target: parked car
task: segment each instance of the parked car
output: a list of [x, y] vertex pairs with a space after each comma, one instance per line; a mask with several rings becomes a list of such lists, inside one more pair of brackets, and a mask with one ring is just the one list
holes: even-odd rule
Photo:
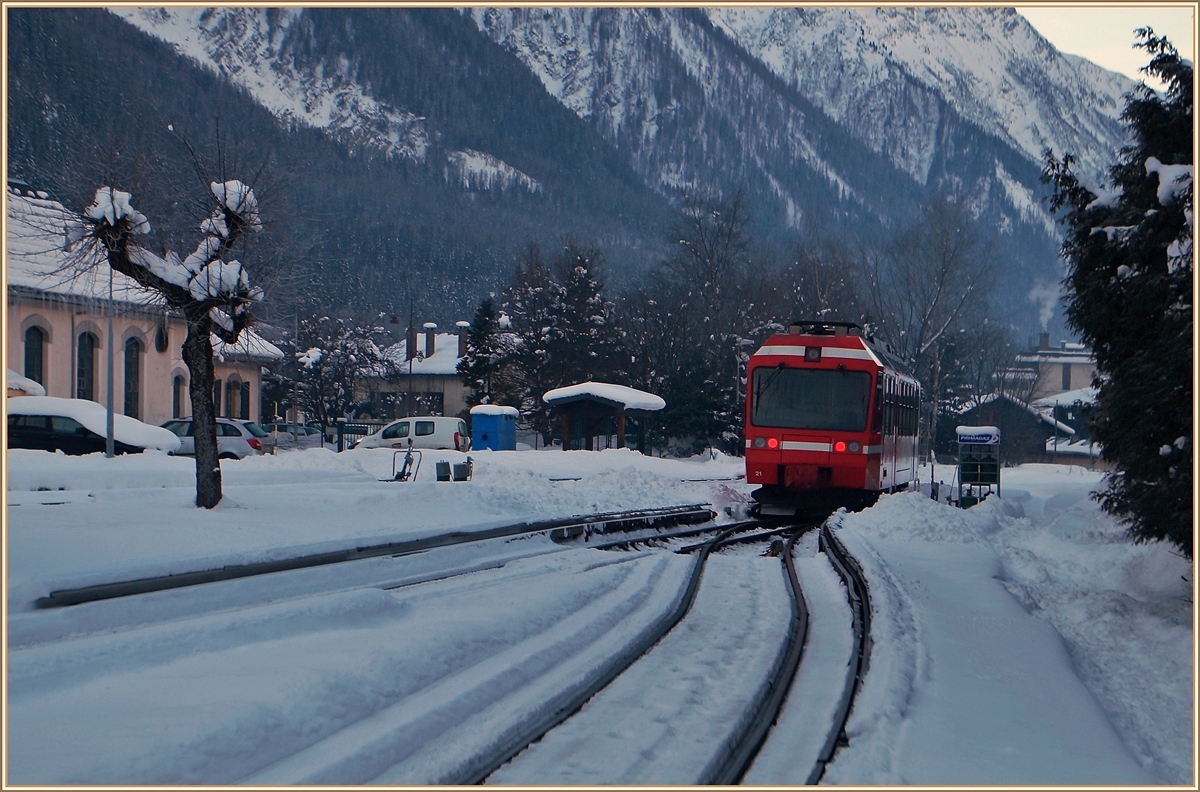
[[[41, 396], [9, 398], [7, 405], [8, 449], [37, 449], [79, 455], [106, 451], [107, 425], [107, 411], [104, 406], [88, 400]], [[159, 427], [153, 426], [121, 414], [113, 414], [114, 453], [138, 453], [150, 449], [172, 452], [179, 448], [180, 439]]]
[[322, 447], [324, 439], [320, 428], [297, 424], [273, 423], [262, 427], [275, 441], [279, 449]]
[[411, 417], [393, 421], [375, 433], [362, 438], [355, 444], [354, 448], [408, 448], [410, 439], [413, 448], [458, 450], [463, 452], [470, 450], [470, 440], [464, 420], [452, 417]]
[[[258, 455], [264, 453], [264, 441], [267, 441], [266, 451], [270, 450], [268, 435], [262, 428], [252, 421], [217, 418], [217, 428], [218, 456], [222, 459], [241, 459], [251, 455]], [[175, 455], [195, 455], [195, 445], [191, 417], [171, 420], [163, 424], [163, 428], [178, 436], [181, 444]]]

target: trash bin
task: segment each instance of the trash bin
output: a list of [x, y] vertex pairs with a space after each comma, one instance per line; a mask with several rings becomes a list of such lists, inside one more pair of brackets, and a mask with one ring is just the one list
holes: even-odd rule
[[449, 461], [440, 460], [435, 463], [436, 479], [439, 482], [451, 480], [451, 466]]
[[471, 409], [472, 434], [471, 450], [516, 450], [516, 424], [519, 413], [517, 409], [512, 407], [492, 405], [480, 405]]

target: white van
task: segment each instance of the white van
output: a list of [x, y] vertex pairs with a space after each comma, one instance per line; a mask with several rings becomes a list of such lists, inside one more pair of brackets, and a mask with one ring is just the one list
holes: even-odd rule
[[470, 440], [464, 420], [452, 417], [410, 417], [393, 421], [379, 431], [363, 438], [356, 443], [354, 448], [385, 448], [404, 449], [408, 447], [410, 439], [414, 448], [466, 451], [470, 450]]

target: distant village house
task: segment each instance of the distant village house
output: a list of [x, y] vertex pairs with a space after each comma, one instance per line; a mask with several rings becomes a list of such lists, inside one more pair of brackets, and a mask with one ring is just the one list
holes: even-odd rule
[[371, 418], [386, 420], [412, 415], [454, 416], [465, 414], [468, 408], [469, 391], [457, 371], [458, 362], [466, 355], [468, 322], [458, 322], [455, 333], [438, 333], [436, 323], [425, 323], [420, 333], [411, 327], [404, 340], [383, 350], [388, 370], [365, 378], [359, 400], [367, 403], [366, 413]]

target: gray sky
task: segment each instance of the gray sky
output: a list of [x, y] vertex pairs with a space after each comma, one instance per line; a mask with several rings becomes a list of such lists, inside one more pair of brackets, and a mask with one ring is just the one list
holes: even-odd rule
[[1165, 36], [1185, 58], [1194, 61], [1194, 4], [1173, 6], [1146, 4], [1109, 7], [1089, 7], [1085, 5], [1059, 5], [1017, 6], [1016, 10], [1028, 19], [1034, 27], [1060, 51], [1082, 56], [1101, 66], [1139, 80], [1145, 77], [1137, 71], [1149, 61], [1145, 51], [1133, 47], [1136, 37], [1133, 31], [1138, 28], [1148, 26], [1154, 29], [1156, 35]]

